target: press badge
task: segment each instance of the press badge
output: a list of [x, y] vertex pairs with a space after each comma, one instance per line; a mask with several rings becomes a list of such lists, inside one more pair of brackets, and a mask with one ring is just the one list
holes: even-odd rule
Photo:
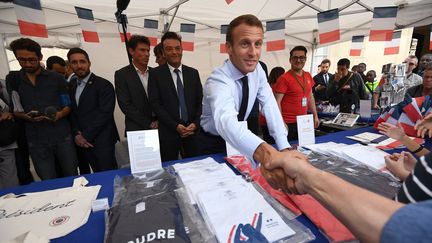
[[302, 106], [305, 107], [306, 107], [307, 102], [307, 98], [305, 97], [303, 97], [302, 100]]

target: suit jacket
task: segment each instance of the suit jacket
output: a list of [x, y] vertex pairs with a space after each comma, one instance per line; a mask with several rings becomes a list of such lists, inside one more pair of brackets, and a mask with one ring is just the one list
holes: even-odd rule
[[[167, 63], [151, 70], [149, 76], [149, 98], [153, 109], [157, 115], [159, 123], [159, 131], [160, 139], [180, 139], [180, 137], [176, 130], [178, 124], [182, 124], [184, 123], [180, 118], [179, 103], [176, 86], [175, 85]], [[203, 94], [201, 81], [197, 70], [182, 64], [183, 83], [186, 103], [188, 113], [189, 123], [194, 123], [199, 129], [200, 122], [200, 118], [202, 111], [202, 100]]]
[[80, 131], [84, 137], [95, 146], [102, 146], [114, 143], [120, 138], [114, 120], [115, 94], [113, 86], [109, 81], [92, 73], [89, 78], [86, 85], [81, 94], [78, 106], [75, 97], [77, 86], [77, 80], [72, 80], [70, 92], [72, 110], [70, 118], [73, 136], [77, 135], [78, 131]]
[[[328, 73], [328, 81], [326, 85], [324, 78], [324, 77], [322, 73], [319, 73], [313, 77], [315, 83], [312, 90], [316, 101], [325, 101], [329, 100], [327, 93], [328, 85], [333, 76], [333, 74]], [[318, 91], [315, 91], [315, 87], [316, 87], [320, 84], [326, 86], [326, 88], [322, 90]]]
[[152, 109], [148, 98], [144, 88], [135, 68], [131, 63], [130, 65], [126, 66], [115, 72], [115, 91], [116, 89], [118, 103], [120, 108], [125, 115], [125, 131], [148, 130], [151, 124], [157, 118], [152, 116]]

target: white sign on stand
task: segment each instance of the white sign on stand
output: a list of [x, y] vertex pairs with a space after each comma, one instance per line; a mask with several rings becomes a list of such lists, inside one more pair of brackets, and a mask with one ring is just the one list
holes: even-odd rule
[[[241, 152], [239, 151], [233, 146], [226, 141], [226, 145], [227, 157], [229, 157], [237, 155], [241, 155]], [[247, 121], [242, 121], [240, 122], [239, 122], [241, 126], [247, 129], [248, 129], [247, 125]]]
[[159, 140], [158, 133], [158, 129], [150, 130], [135, 131], [127, 132], [128, 147], [131, 169], [132, 174], [142, 173], [143, 172], [155, 170], [162, 169], [162, 165], [161, 161]]
[[296, 116], [297, 122], [298, 138], [299, 146], [303, 146], [306, 145], [315, 144], [314, 121], [312, 113], [307, 115]]
[[369, 100], [360, 100], [360, 110], [359, 112], [361, 117], [368, 118], [372, 117], [371, 116], [371, 101]]

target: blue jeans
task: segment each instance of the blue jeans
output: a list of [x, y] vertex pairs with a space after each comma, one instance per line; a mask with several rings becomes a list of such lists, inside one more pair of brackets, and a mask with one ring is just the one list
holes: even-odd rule
[[56, 172], [55, 161], [56, 157], [60, 168], [62, 172], [62, 176], [71, 176], [78, 175], [77, 169], [78, 161], [76, 153], [74, 144], [71, 135], [68, 135], [62, 140], [58, 142], [46, 143], [42, 143], [28, 142], [30, 155], [32, 159], [36, 172], [42, 180], [57, 178], [58, 176]]

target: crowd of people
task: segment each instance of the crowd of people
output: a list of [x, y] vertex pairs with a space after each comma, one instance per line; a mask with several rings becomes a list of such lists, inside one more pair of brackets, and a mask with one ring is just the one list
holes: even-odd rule
[[[267, 180], [275, 187], [291, 193], [310, 193], [347, 225], [361, 241], [373, 241], [396, 242], [407, 237], [394, 238], [394, 232], [402, 234], [400, 230], [404, 226], [417, 227], [412, 231], [403, 233], [411, 240], [420, 237], [432, 237], [429, 232], [422, 235], [416, 234], [430, 223], [432, 208], [430, 197], [422, 203], [406, 206], [401, 203], [387, 199], [352, 185], [330, 174], [320, 171], [309, 164], [306, 156], [290, 149], [289, 141], [297, 140], [296, 116], [312, 113], [315, 127], [320, 125], [315, 103], [325, 101], [340, 106], [340, 111], [351, 112], [358, 108], [360, 99], [371, 99], [371, 106], [378, 107], [380, 90], [374, 69], [366, 72], [366, 63], [360, 63], [350, 71], [350, 60], [343, 58], [337, 61], [337, 73], [329, 74], [331, 61], [325, 58], [320, 65], [321, 71], [313, 78], [304, 68], [307, 58], [307, 49], [303, 46], [297, 46], [291, 49], [289, 59], [291, 66], [287, 71], [280, 67], [273, 68], [268, 78], [265, 64], [259, 61], [263, 42], [263, 27], [261, 21], [253, 15], [243, 15], [234, 19], [228, 27], [226, 35], [226, 47], [229, 57], [222, 66], [214, 70], [202, 87], [199, 71], [182, 63], [182, 44], [180, 35], [167, 31], [153, 51], [159, 67], [149, 68], [150, 42], [146, 36], [133, 35], [128, 43], [128, 51], [132, 58], [132, 63], [115, 71], [114, 85], [91, 71], [91, 59], [86, 51], [80, 48], [69, 49], [66, 61], [59, 57], [48, 57], [46, 69], [41, 66], [42, 54], [40, 45], [31, 39], [21, 38], [12, 42], [10, 46], [22, 69], [18, 71], [12, 71], [6, 78], [6, 86], [0, 86], [2, 139], [0, 146], [0, 188], [28, 183], [33, 180], [29, 171], [29, 154], [37, 174], [42, 180], [113, 169], [117, 168], [115, 146], [119, 136], [114, 119], [114, 111], [116, 100], [125, 116], [125, 137], [129, 131], [158, 129], [162, 162], [172, 160], [225, 151], [225, 140], [236, 146], [240, 152], [262, 164], [262, 171]], [[426, 54], [420, 60], [418, 75], [412, 72], [417, 65], [417, 58], [410, 55], [405, 61], [408, 66], [404, 86], [407, 93], [420, 96], [429, 95], [432, 83], [431, 54]], [[251, 117], [259, 103], [260, 110], [259, 123], [263, 130], [265, 141], [240, 123]], [[403, 174], [406, 183], [415, 179], [409, 179], [410, 169], [422, 165], [427, 171], [431, 170], [428, 163], [415, 163], [405, 153], [386, 158], [390, 167], [392, 162], [407, 159], [409, 165]], [[417, 125], [423, 133], [432, 130], [430, 118]], [[425, 156], [420, 161], [430, 161], [432, 156]], [[384, 127], [382, 131], [390, 134], [388, 127]]]

